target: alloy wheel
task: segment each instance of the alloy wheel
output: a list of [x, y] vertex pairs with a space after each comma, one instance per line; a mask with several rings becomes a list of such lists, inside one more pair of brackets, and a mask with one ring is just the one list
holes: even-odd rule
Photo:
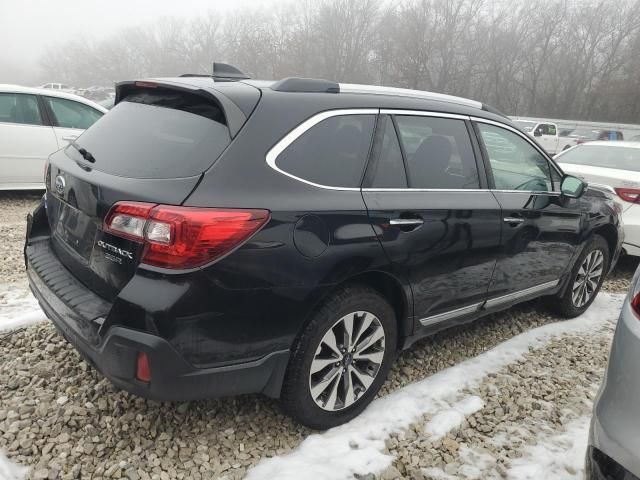
[[370, 388], [378, 374], [385, 355], [385, 332], [380, 320], [370, 312], [358, 311], [343, 316], [325, 333], [316, 350], [309, 373], [309, 391], [315, 403], [325, 411], [338, 411], [353, 405]]
[[592, 250], [585, 258], [579, 269], [575, 280], [572, 287], [572, 301], [575, 307], [580, 308], [590, 301], [598, 287], [601, 278], [603, 274], [604, 262], [604, 256], [601, 250]]

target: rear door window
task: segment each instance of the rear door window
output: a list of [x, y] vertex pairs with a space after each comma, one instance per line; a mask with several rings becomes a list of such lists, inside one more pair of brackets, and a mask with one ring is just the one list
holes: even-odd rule
[[480, 185], [477, 166], [471, 142], [467, 128], [463, 120], [425, 116], [417, 116], [401, 115], [395, 117], [407, 164], [409, 188], [438, 189], [478, 189]]
[[43, 125], [42, 119], [38, 105], [37, 98], [35, 95], [14, 93], [0, 93], [0, 122], [33, 125]]
[[103, 113], [87, 105], [68, 99], [52, 97], [44, 97], [54, 115], [55, 126], [74, 129], [87, 129], [101, 117]]
[[276, 159], [276, 164], [279, 169], [294, 176], [312, 183], [327, 186], [349, 188], [356, 188], [360, 186], [364, 170], [370, 149], [375, 122], [375, 115], [344, 115], [334, 116], [323, 120], [306, 131], [289, 145]]
[[[231, 141], [230, 135], [223, 112], [217, 104], [198, 95], [157, 88], [153, 91], [132, 94], [119, 103], [78, 138], [77, 143], [91, 153], [96, 160], [92, 168], [114, 175], [136, 178], [174, 178], [194, 176], [203, 172], [211, 166]], [[67, 150], [68, 155], [80, 155], [70, 146]]]

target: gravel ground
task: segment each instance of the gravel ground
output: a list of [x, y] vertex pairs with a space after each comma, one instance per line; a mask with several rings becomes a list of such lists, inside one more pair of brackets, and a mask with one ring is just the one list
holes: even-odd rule
[[[424, 425], [431, 419], [426, 417], [415, 423], [406, 431], [387, 440], [388, 452], [396, 458], [392, 467], [384, 473], [383, 478], [439, 479], [450, 478], [486, 479], [491, 478], [509, 478], [511, 469], [540, 435], [561, 431], [570, 422], [590, 415], [593, 401], [600, 383], [609, 352], [614, 326], [609, 325], [596, 335], [568, 336], [551, 342], [544, 348], [533, 350], [524, 360], [510, 365], [497, 374], [488, 376], [477, 389], [464, 392], [467, 396], [476, 395], [485, 401], [484, 407], [464, 420], [461, 425], [442, 438], [434, 441], [430, 435], [425, 435]], [[568, 477], [577, 473], [571, 466], [560, 472]]]
[[0, 278], [3, 283], [18, 283], [27, 281], [24, 275], [23, 245], [25, 233], [26, 217], [37, 205], [43, 193], [33, 192], [0, 192], [0, 237], [3, 242], [2, 250], [3, 254], [3, 260], [0, 264]]
[[[311, 431], [294, 424], [281, 413], [276, 402], [257, 395], [186, 403], [156, 403], [118, 391], [83, 362], [73, 348], [66, 344], [47, 323], [0, 338], [0, 446], [13, 461], [32, 467], [32, 478], [127, 478], [131, 479], [204, 478], [240, 478], [263, 457], [283, 454], [295, 448]], [[425, 441], [422, 432], [426, 417], [405, 432], [389, 439], [387, 447], [397, 460], [380, 478], [438, 478], [424, 468], [448, 467], [449, 473], [462, 476], [460, 451], [488, 449], [497, 460], [483, 471], [482, 479], [505, 473], [511, 458], [522, 455], [522, 447], [536, 432], [588, 411], [594, 385], [599, 383], [606, 360], [611, 333], [606, 331], [590, 340], [574, 337], [551, 343], [546, 348], [530, 352], [529, 358], [488, 379], [473, 394], [485, 399], [485, 407], [465, 421], [461, 428], [438, 442]], [[381, 396], [474, 356], [526, 330], [558, 320], [538, 302], [532, 302], [459, 328], [451, 329], [419, 343], [399, 357], [382, 391]], [[29, 194], [0, 195], [0, 229], [9, 258], [0, 272], [5, 282], [24, 283], [22, 260], [23, 217], [37, 204], [39, 195]], [[637, 262], [625, 258], [604, 287], [610, 291], [625, 291]], [[508, 446], [498, 443], [505, 433], [511, 437]], [[528, 426], [520, 431], [514, 427], [519, 425]]]

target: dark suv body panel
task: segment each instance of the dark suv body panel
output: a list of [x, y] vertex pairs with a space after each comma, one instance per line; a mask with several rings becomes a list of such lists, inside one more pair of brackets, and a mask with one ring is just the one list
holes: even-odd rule
[[[407, 347], [417, 338], [539, 295], [557, 293], [566, 288], [567, 274], [585, 242], [599, 229], [608, 229], [612, 258], [617, 259], [622, 238], [618, 217], [609, 198], [594, 190], [579, 199], [567, 199], [558, 193], [500, 192], [494, 188], [486, 155], [473, 127], [474, 117], [515, 128], [507, 118], [485, 110], [443, 101], [387, 95], [279, 92], [238, 82], [216, 83], [203, 77], [157, 80], [167, 87], [209, 94], [223, 107], [231, 134], [231, 143], [200, 175], [171, 179], [134, 179], [103, 173], [63, 150], [51, 156], [46, 196], [30, 220], [25, 259], [33, 293], [61, 333], [116, 384], [139, 395], [170, 400], [253, 392], [279, 396], [290, 350], [310, 315], [329, 294], [349, 283], [362, 283], [382, 293], [392, 305], [398, 318], [399, 348]], [[362, 188], [324, 188], [300, 181], [274, 169], [265, 160], [270, 150], [300, 124], [322, 112], [346, 109], [420, 111], [465, 117], [479, 174], [478, 188], [467, 191], [387, 190], [368, 187], [365, 173]], [[143, 245], [104, 232], [101, 223], [113, 204], [121, 200], [196, 207], [269, 209], [270, 221], [234, 251], [208, 265], [184, 271], [169, 270], [140, 263]], [[61, 209], [82, 212], [77, 217], [93, 225], [89, 234], [85, 228], [72, 249], [57, 233]], [[137, 381], [134, 369], [136, 352], [148, 352], [152, 375], [151, 383]], [[132, 254], [119, 267], [110, 262], [98, 242]], [[389, 221], [418, 215], [425, 224], [413, 232]], [[59, 175], [67, 178], [65, 193], [56, 193], [51, 185]], [[505, 224], [504, 217], [515, 215], [523, 219], [523, 229]], [[122, 83], [116, 100], [121, 101], [135, 83]], [[79, 310], [77, 298], [85, 299], [89, 307]]]

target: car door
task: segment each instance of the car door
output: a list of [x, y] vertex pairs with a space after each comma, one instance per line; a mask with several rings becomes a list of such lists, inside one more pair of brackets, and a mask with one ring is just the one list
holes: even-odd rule
[[45, 96], [44, 101], [51, 115], [55, 134], [60, 148], [66, 146], [68, 142], [74, 140], [101, 117], [103, 113], [86, 104], [65, 98]]
[[477, 118], [475, 125], [483, 148], [489, 180], [492, 190], [502, 209], [502, 248], [492, 280], [489, 292], [492, 299], [487, 302], [487, 306], [514, 300], [523, 295], [534, 294], [555, 288], [568, 267], [578, 243], [582, 215], [579, 201], [563, 197], [560, 193], [561, 173], [549, 158], [545, 155], [521, 133], [508, 126]]
[[55, 135], [51, 126], [47, 125], [40, 109], [36, 95], [7, 92], [0, 92], [0, 187], [5, 188], [41, 188], [43, 184], [43, 174], [45, 162], [49, 155], [58, 149]]
[[398, 273], [412, 285], [415, 317], [424, 327], [476, 312], [484, 302], [500, 245], [500, 208], [495, 198], [487, 188], [476, 144], [469, 131], [470, 125], [466, 117], [421, 111], [415, 112], [383, 110], [379, 119], [371, 158], [362, 191], [372, 225], [387, 255]]

